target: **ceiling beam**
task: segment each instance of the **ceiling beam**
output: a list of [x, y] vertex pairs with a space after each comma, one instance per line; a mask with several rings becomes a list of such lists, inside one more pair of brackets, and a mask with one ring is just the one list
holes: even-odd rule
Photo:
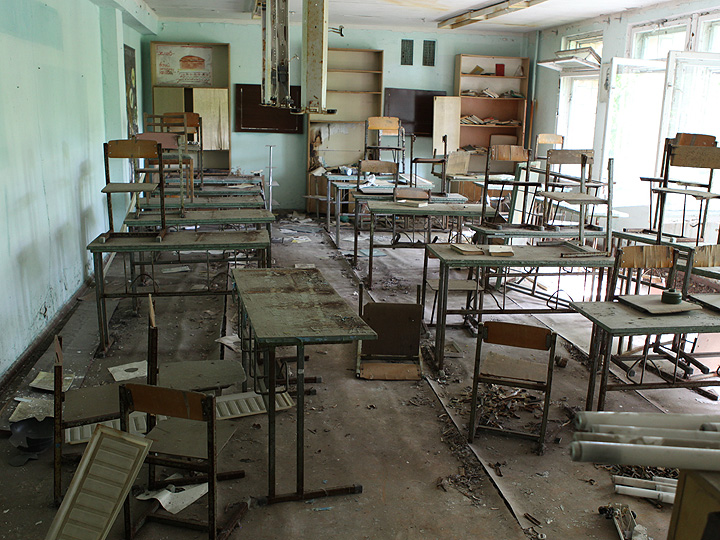
[[506, 1], [479, 9], [471, 10], [461, 14], [444, 20], [438, 23], [438, 28], [447, 28], [454, 29], [485, 20], [494, 18], [528, 8], [547, 1], [548, 0], [506, 0]]

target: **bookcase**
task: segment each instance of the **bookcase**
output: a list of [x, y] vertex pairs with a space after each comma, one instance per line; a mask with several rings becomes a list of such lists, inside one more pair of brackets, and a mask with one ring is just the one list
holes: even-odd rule
[[151, 42], [151, 75], [153, 114], [163, 114], [169, 112], [198, 112], [202, 118], [203, 126], [203, 162], [205, 168], [228, 170], [230, 166], [230, 120], [229, 99], [230, 71], [229, 44], [219, 43]]
[[[443, 135], [448, 136], [448, 151], [454, 151], [463, 147], [488, 148], [493, 134], [514, 137], [517, 145], [524, 145], [525, 141], [529, 59], [520, 57], [488, 56], [460, 54], [456, 56], [454, 87], [455, 97], [435, 97], [434, 111], [433, 148], [439, 153], [443, 152]], [[483, 171], [480, 167], [481, 159], [471, 159], [471, 171]]]
[[[328, 52], [327, 71], [327, 109], [336, 109], [336, 114], [310, 114], [308, 121], [308, 141], [307, 170], [311, 171], [320, 166], [327, 168], [354, 163], [361, 159], [364, 151], [365, 133], [365, 122], [369, 116], [381, 116], [383, 109], [383, 51], [368, 49], [352, 49], [330, 48]], [[307, 174], [307, 211], [314, 212], [320, 203], [320, 211], [325, 211], [326, 183], [324, 177]]]

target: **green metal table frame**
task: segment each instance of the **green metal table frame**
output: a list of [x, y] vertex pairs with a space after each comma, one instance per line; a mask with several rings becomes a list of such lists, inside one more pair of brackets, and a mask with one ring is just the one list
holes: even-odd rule
[[643, 335], [681, 334], [692, 333], [720, 333], [720, 313], [709, 309], [697, 310], [674, 314], [652, 315], [639, 311], [621, 302], [572, 302], [571, 307], [593, 323], [593, 331], [590, 350], [591, 368], [586, 399], [586, 410], [592, 410], [593, 406], [597, 374], [602, 364], [602, 370], [598, 397], [597, 410], [604, 410], [608, 391], [678, 388], [694, 388], [706, 386], [720, 386], [720, 379], [708, 379], [692, 381], [686, 380], [644, 383], [616, 383], [612, 384], [608, 382], [612, 351], [613, 338]]
[[[443, 367], [447, 314], [477, 315], [480, 321], [483, 314], [504, 314], [562, 312], [572, 312], [572, 309], [541, 308], [495, 309], [483, 309], [483, 290], [482, 281], [478, 294], [478, 307], [470, 309], [447, 310], [450, 270], [464, 268], [484, 270], [492, 269], [529, 268], [560, 268], [564, 267], [585, 268], [612, 268], [615, 259], [591, 250], [583, 252], [577, 247], [569, 245], [537, 246], [513, 246], [514, 254], [506, 257], [483, 254], [468, 255], [459, 253], [453, 249], [451, 244], [427, 244], [424, 264], [422, 301], [424, 305], [429, 258], [433, 257], [439, 260], [439, 278], [437, 320], [434, 355], [439, 369]], [[600, 272], [597, 287], [597, 296], [601, 293], [604, 274]], [[484, 249], [487, 254], [490, 246], [478, 246]], [[488, 280], [487, 272], [483, 281]]]
[[[126, 253], [130, 256], [131, 278], [134, 273], [134, 254], [167, 252], [171, 252], [214, 251], [230, 252], [251, 250], [257, 253], [259, 265], [268, 268], [271, 264], [269, 253], [271, 243], [268, 231], [231, 231], [200, 233], [192, 231], [169, 232], [160, 240], [153, 238], [124, 237], [117, 234], [107, 239], [101, 234], [86, 247], [93, 255], [100, 344], [102, 350], [107, 350], [110, 344], [106, 300], [110, 298], [136, 298], [146, 296], [147, 293], [137, 292], [135, 279], [131, 279], [131, 289], [118, 292], [106, 292], [103, 259], [103, 253]], [[232, 290], [211, 291], [209, 286], [207, 290], [195, 291], [156, 291], [152, 294], [157, 297], [168, 296], [230, 295]], [[209, 263], [209, 253], [207, 257]]]
[[[306, 500], [335, 495], [362, 493], [362, 485], [355, 485], [309, 491], [305, 489], [304, 444], [305, 345], [347, 343], [361, 340], [377, 339], [377, 335], [328, 283], [318, 269], [236, 269], [232, 271], [238, 302], [238, 334], [241, 339], [242, 359], [247, 371], [253, 374], [259, 390], [263, 395], [268, 413], [268, 495], [260, 501], [269, 504], [290, 501]], [[296, 346], [297, 378], [296, 473], [296, 492], [280, 495], [276, 493], [276, 401], [278, 368], [275, 349], [281, 346]]]

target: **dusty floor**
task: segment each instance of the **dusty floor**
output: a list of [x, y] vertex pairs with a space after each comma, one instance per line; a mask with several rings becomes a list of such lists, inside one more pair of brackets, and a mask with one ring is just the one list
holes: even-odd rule
[[[614, 501], [629, 503], [655, 540], [664, 539], [672, 508], [614, 495], [608, 470], [588, 464], [571, 462], [566, 449], [573, 435], [568, 414], [584, 406], [587, 368], [564, 348], [560, 353], [569, 359], [566, 368], [556, 368], [547, 449], [543, 456], [535, 455], [527, 441], [481, 434], [470, 448], [453, 423], [453, 418], [465, 431], [475, 339], [465, 330], [454, 328], [447, 333], [463, 352], [463, 358], [449, 358], [443, 374], [428, 372], [426, 380], [415, 382], [364, 381], [354, 378], [354, 345], [315, 346], [305, 349], [310, 358], [306, 371], [308, 376], [322, 375], [322, 382], [310, 385], [317, 393], [306, 398], [306, 488], [355, 484], [363, 485], [363, 494], [257, 507], [253, 500], [265, 494], [267, 418], [257, 415], [236, 421], [236, 436], [221, 454], [223, 468], [245, 468], [246, 479], [220, 483], [221, 509], [242, 501], [251, 501], [251, 509], [232, 538], [463, 539], [515, 539], [545, 537], [549, 539], [618, 538], [611, 523], [596, 513], [598, 506]], [[0, 467], [4, 489], [0, 493], [0, 539], [42, 539], [53, 517], [51, 452], [16, 469], [6, 464], [18, 451], [6, 441], [0, 444]], [[66, 363], [87, 372], [86, 384], [112, 381], [106, 367], [142, 360], [146, 352], [146, 301], [137, 316], [128, 301], [121, 301], [110, 324], [116, 340], [107, 358], [93, 358], [88, 350], [96, 338], [93, 296], [81, 303], [62, 332], [66, 334]], [[156, 302], [161, 361], [217, 358], [221, 352], [214, 340], [221, 335], [225, 308], [222, 298], [159, 298]], [[350, 305], [357, 306], [357, 280], [348, 263], [314, 223], [284, 222], [275, 226], [275, 236], [284, 241], [273, 245], [274, 266], [283, 268], [299, 263], [314, 263]], [[384, 256], [376, 258], [376, 284], [371, 294], [376, 300], [413, 301], [422, 273], [421, 250], [383, 250]], [[660, 393], [614, 393], [609, 399], [609, 410], [716, 411], [718, 405], [688, 390]], [[295, 412], [279, 414], [278, 492], [291, 491], [294, 485]], [[204, 538], [201, 533], [149, 524], [138, 538], [177, 539]], [[589, 328], [573, 314], [542, 318], [561, 333], [589, 335]], [[122, 264], [116, 259], [108, 276], [115, 283], [122, 282]], [[202, 273], [172, 275], [166, 279], [203, 280]], [[122, 524], [117, 522], [109, 538], [122, 538]], [[70, 483], [73, 467], [64, 468], [64, 484]], [[366, 275], [367, 259], [361, 259], [359, 275]], [[352, 247], [346, 232], [341, 248]], [[231, 327], [234, 305], [227, 308]], [[29, 395], [22, 382], [17, 392]]]

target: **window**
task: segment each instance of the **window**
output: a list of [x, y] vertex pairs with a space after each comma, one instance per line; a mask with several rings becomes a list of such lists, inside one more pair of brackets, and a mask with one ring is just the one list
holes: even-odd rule
[[690, 20], [689, 19], [678, 24], [677, 21], [673, 23], [662, 23], [639, 27], [633, 30], [632, 49], [632, 58], [648, 60], [666, 59], [669, 51], [673, 50], [682, 51], [687, 49]]
[[[560, 87], [560, 100], [558, 113], [557, 132], [565, 137], [565, 148], [593, 148], [598, 92], [598, 74], [583, 74], [570, 72], [561, 76]], [[601, 57], [603, 47], [602, 34], [595, 33], [576, 36], [568, 36], [563, 41], [563, 50], [567, 50], [590, 47]]]
[[720, 53], [720, 18], [717, 18], [717, 12], [711, 16], [701, 17], [699, 23], [699, 42], [697, 50], [701, 52], [709, 52]]

